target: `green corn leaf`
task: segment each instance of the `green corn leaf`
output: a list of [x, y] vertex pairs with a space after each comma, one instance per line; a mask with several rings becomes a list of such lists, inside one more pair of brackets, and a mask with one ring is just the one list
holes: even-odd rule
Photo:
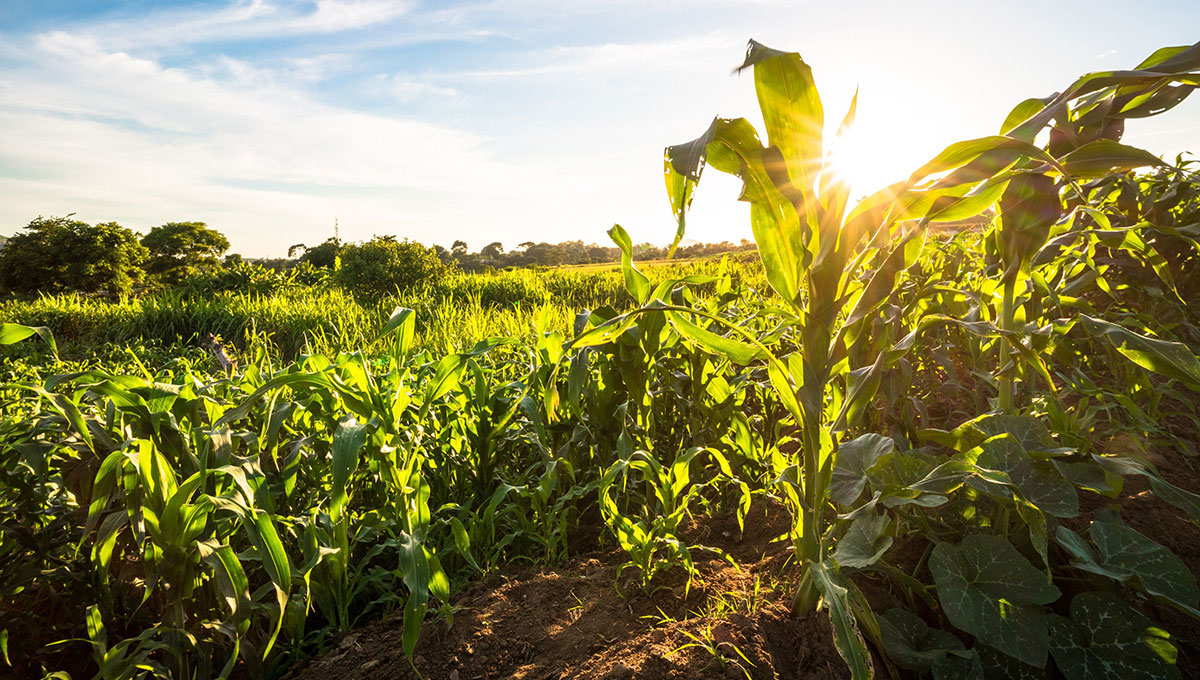
[[291, 587], [291, 565], [275, 527], [273, 517], [268, 513], [259, 509], [247, 509], [242, 518], [242, 524], [251, 542], [261, 559], [262, 564], [274, 588], [279, 609], [279, 616], [274, 629], [262, 651], [262, 659], [267, 658], [282, 628]]
[[0, 629], [0, 659], [11, 668], [12, 664], [9, 655], [8, 646], [9, 634], [7, 628], [3, 629]]
[[798, 53], [775, 50], [752, 40], [748, 44], [745, 60], [739, 70], [753, 68], [756, 93], [763, 117], [769, 144], [779, 150], [786, 165], [788, 175], [796, 187], [811, 188], [824, 156], [823, 147], [824, 115], [822, 103], [809, 66], [803, 60]]
[[419, 419], [423, 419], [435, 401], [448, 393], [458, 385], [465, 366], [463, 354], [452, 354], [444, 357], [437, 362], [434, 368], [434, 374], [427, 384], [423, 403]]
[[1056, 664], [1065, 677], [1101, 680], [1129, 680], [1176, 679], [1182, 677], [1175, 663], [1175, 649], [1165, 632], [1152, 626], [1148, 620], [1112, 594], [1099, 592], [1086, 592], [1073, 597], [1070, 608], [1070, 618], [1052, 614], [1048, 617], [1051, 653]]
[[1054, 180], [1047, 175], [1034, 173], [1022, 173], [1010, 180], [1000, 201], [1000, 221], [997, 233], [1006, 269], [1006, 278], [1014, 276], [1019, 268], [1022, 272], [1027, 269], [1032, 258], [1045, 244], [1051, 227], [1062, 215], [1063, 209]]
[[331, 447], [332, 467], [332, 476], [330, 510], [331, 521], [338, 522], [348, 501], [348, 488], [349, 482], [358, 464], [359, 454], [366, 440], [369, 429], [369, 424], [359, 424], [353, 416], [346, 416], [339, 424], [334, 433]]
[[867, 680], [874, 677], [874, 670], [870, 655], [859, 629], [852, 607], [850, 588], [856, 588], [853, 584], [836, 574], [828, 562], [819, 562], [810, 565], [813, 580], [821, 594], [823, 603], [829, 614], [832, 626], [835, 646], [848, 667], [854, 680]]
[[231, 615], [231, 621], [242, 634], [247, 630], [252, 610], [248, 580], [236, 555], [228, 545], [222, 545], [214, 548], [204, 541], [196, 544], [204, 561], [213, 569], [220, 596]]
[[648, 301], [650, 294], [650, 284], [648, 278], [636, 268], [633, 262], [632, 251], [632, 242], [627, 232], [619, 225], [614, 225], [608, 232], [609, 236], [621, 251], [621, 268], [627, 290], [638, 304], [644, 304]]
[[1011, 657], [1040, 668], [1046, 664], [1049, 647], [1048, 633], [1042, 606], [1056, 600], [1061, 592], [1047, 580], [1046, 575], [1037, 569], [1004, 538], [990, 535], [967, 536], [957, 547], [947, 543], [938, 544], [932, 552], [929, 564], [943, 610], [952, 624]]
[[1111, 172], [1121, 172], [1148, 166], [1166, 166], [1163, 161], [1149, 152], [1135, 147], [1125, 145], [1109, 139], [1102, 139], [1085, 144], [1062, 157], [1060, 161], [1069, 173], [1076, 177], [1083, 178], [1102, 177]]
[[962, 642], [953, 634], [947, 631], [930, 627], [918, 616], [902, 609], [894, 608], [876, 616], [879, 622], [883, 647], [890, 660], [905, 669], [927, 673], [932, 671], [935, 663], [952, 651], [956, 652], [964, 649]]
[[1141, 367], [1167, 377], [1179, 380], [1195, 390], [1200, 391], [1200, 360], [1185, 344], [1167, 341], [1139, 334], [1116, 324], [1084, 314], [1080, 314], [1083, 325], [1095, 335], [1106, 339], [1123, 355]]
[[861, 569], [869, 567], [879, 561], [895, 540], [886, 531], [891, 521], [889, 516], [885, 513], [881, 515], [870, 514], [853, 520], [845, 535], [837, 542], [833, 558], [842, 568]]
[[58, 354], [56, 342], [50, 329], [44, 326], [25, 326], [18, 323], [0, 323], [0, 345], [10, 345], [23, 340], [36, 334], [50, 347], [57, 362]]
[[391, 333], [396, 333], [400, 354], [407, 354], [411, 349], [415, 333], [415, 311], [398, 305], [391, 314], [387, 322], [380, 331], [370, 342], [374, 343]]
[[673, 326], [684, 336], [694, 341], [714, 353], [727, 356], [737, 364], [746, 365], [751, 363], [762, 356], [761, 350], [752, 345], [717, 334], [688, 320], [684, 314], [673, 311], [667, 311], [667, 316]]
[[[909, 185], [916, 185], [927, 178], [951, 170], [963, 167], [992, 152], [1002, 151], [1013, 154], [1009, 163], [1014, 162], [1021, 157], [1057, 166], [1057, 162], [1042, 149], [1030, 143], [1007, 136], [991, 136], [951, 144], [912, 174], [909, 180]], [[963, 177], [963, 181], [976, 182], [984, 178], [972, 172], [969, 177]]]

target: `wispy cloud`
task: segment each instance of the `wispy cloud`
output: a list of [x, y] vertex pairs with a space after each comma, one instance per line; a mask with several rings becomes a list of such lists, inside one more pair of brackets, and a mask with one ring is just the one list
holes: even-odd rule
[[266, 0], [237, 0], [218, 8], [192, 8], [161, 10], [79, 27], [72, 31], [87, 36], [109, 49], [126, 50], [141, 48], [178, 48], [189, 45], [259, 38], [277, 38], [300, 35], [333, 33], [365, 28], [390, 22], [410, 12], [415, 6], [414, 0], [317, 0], [313, 2]]
[[[0, 76], [0, 168], [22, 168], [21, 177], [4, 180], [7, 209], [32, 216], [62, 203], [64, 197], [90, 204], [137, 203], [139, 214], [173, 216], [192, 210], [207, 213], [228, 211], [232, 202], [257, 211], [291, 213], [299, 206], [323, 205], [329, 218], [349, 202], [391, 206], [369, 217], [383, 224], [400, 212], [395, 201], [419, 192], [429, 196], [456, 194], [469, 184], [479, 197], [521, 195], [524, 187], [537, 185], [526, 169], [496, 160], [484, 137], [434, 123], [360, 111], [325, 103], [297, 86], [294, 78], [224, 57], [205, 69], [167, 68], [154, 60], [106, 50], [93, 39], [55, 31], [39, 37], [31, 65]], [[423, 83], [408, 84], [408, 95], [454, 92]], [[250, 247], [262, 251], [266, 245], [260, 237]], [[406, 84], [394, 79], [391, 84], [401, 90]]]

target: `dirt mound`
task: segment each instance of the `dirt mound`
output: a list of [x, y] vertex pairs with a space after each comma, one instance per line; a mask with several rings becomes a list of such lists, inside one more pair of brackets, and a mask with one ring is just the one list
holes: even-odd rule
[[692, 541], [719, 547], [736, 560], [739, 567], [706, 552], [695, 552], [700, 575], [688, 589], [680, 576], [650, 594], [631, 582], [628, 570], [617, 581], [617, 570], [626, 558], [623, 552], [593, 550], [556, 569], [512, 571], [466, 589], [455, 598], [453, 624], [431, 620], [424, 625], [412, 667], [403, 655], [401, 619], [392, 617], [342, 637], [334, 654], [308, 662], [287, 676], [292, 680], [315, 680], [333, 677], [389, 680], [421, 677], [454, 680], [497, 678], [548, 680], [572, 678], [623, 679], [744, 678], [835, 678], [848, 676], [833, 646], [829, 624], [824, 614], [799, 619], [788, 614], [785, 597], [787, 545], [770, 541], [786, 531], [786, 511], [761, 504], [747, 521], [744, 534], [733, 518], [707, 518], [688, 527]]

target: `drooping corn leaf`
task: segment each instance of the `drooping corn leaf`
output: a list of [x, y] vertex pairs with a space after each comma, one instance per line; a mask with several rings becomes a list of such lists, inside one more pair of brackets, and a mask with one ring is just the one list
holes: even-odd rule
[[674, 311], [668, 311], [667, 316], [673, 326], [684, 336], [696, 342], [710, 351], [720, 355], [725, 355], [737, 364], [746, 365], [761, 357], [763, 352], [759, 348], [744, 342], [718, 334], [691, 321], [682, 313]]
[[1107, 139], [1102, 139], [1087, 143], [1062, 157], [1060, 161], [1070, 174], [1080, 178], [1101, 177], [1111, 172], [1132, 170], [1140, 167], [1165, 165], [1162, 160], [1147, 151]]
[[873, 664], [865, 642], [859, 630], [852, 606], [850, 588], [856, 588], [853, 584], [834, 572], [828, 562], [819, 562], [809, 566], [813, 575], [813, 580], [821, 594], [823, 603], [829, 614], [832, 626], [835, 646], [849, 668], [853, 680], [868, 680], [874, 676]]
[[1101, 680], [1143, 680], [1180, 678], [1180, 673], [1175, 663], [1175, 649], [1164, 630], [1153, 627], [1146, 618], [1110, 593], [1086, 592], [1073, 597], [1070, 608], [1070, 618], [1052, 614], [1048, 617], [1051, 653], [1056, 664], [1065, 677]]
[[0, 345], [11, 345], [37, 334], [49, 347], [57, 360], [58, 354], [57, 346], [52, 332], [46, 326], [27, 326], [19, 324], [6, 322], [0, 324]]
[[1113, 323], [1081, 313], [1079, 317], [1083, 323], [1094, 335], [1105, 338], [1123, 355], [1141, 367], [1159, 374], [1182, 381], [1192, 389], [1200, 391], [1200, 359], [1184, 344], [1145, 336]]
[[1005, 539], [995, 535], [971, 535], [956, 546], [943, 542], [934, 548], [929, 563], [943, 611], [952, 624], [1002, 652], [1033, 666], [1044, 667], [1048, 652], [1048, 635], [1042, 606], [1057, 599], [1061, 592], [1047, 580], [1046, 575], [1035, 567]]
[[650, 292], [650, 284], [648, 278], [636, 268], [633, 262], [631, 240], [624, 228], [619, 225], [614, 225], [608, 232], [609, 236], [621, 251], [621, 268], [627, 290], [638, 304], [644, 304], [648, 301]]

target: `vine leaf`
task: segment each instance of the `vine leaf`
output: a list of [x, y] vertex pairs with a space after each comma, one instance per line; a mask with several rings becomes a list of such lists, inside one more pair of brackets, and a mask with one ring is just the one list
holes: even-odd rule
[[929, 563], [943, 610], [952, 624], [1010, 656], [1033, 666], [1043, 667], [1047, 660], [1049, 645], [1045, 616], [1041, 606], [1057, 600], [1061, 592], [1004, 538], [990, 535], [971, 535], [956, 546], [943, 542], [934, 548]]
[[891, 438], [869, 432], [839, 446], [836, 460], [829, 489], [831, 499], [842, 505], [851, 505], [860, 497], [867, 483], [867, 471], [881, 456], [893, 451], [896, 445]]
[[1092, 524], [1090, 534], [1096, 548], [1095, 553], [1080, 536], [1066, 527], [1058, 526], [1056, 533], [1056, 540], [1075, 557], [1071, 563], [1080, 569], [1121, 581], [1132, 581], [1148, 593], [1165, 599], [1193, 613], [1200, 598], [1200, 590], [1195, 577], [1184, 562], [1168, 549], [1133, 529], [1115, 522], [1097, 521]]
[[953, 634], [947, 631], [930, 627], [918, 616], [902, 609], [894, 608], [877, 616], [880, 629], [882, 645], [889, 659], [903, 669], [924, 672], [931, 672], [935, 663], [942, 659], [951, 651], [960, 651], [964, 649], [962, 642]]
[[977, 465], [983, 468], [1005, 472], [1021, 496], [1044, 512], [1062, 518], [1075, 517], [1078, 513], [1078, 496], [1073, 485], [1061, 477], [1044, 474], [1036, 469], [1025, 447], [1013, 435], [1003, 434], [987, 440], [981, 444]]
[[890, 522], [890, 517], [885, 513], [881, 515], [870, 515], [856, 519], [851, 524], [844, 537], [838, 541], [833, 557], [838, 564], [845, 568], [862, 569], [875, 564], [892, 545], [894, 538], [885, 533]]
[[1176, 679], [1181, 677], [1175, 662], [1175, 647], [1168, 641], [1166, 632], [1152, 626], [1148, 620], [1110, 593], [1087, 592], [1076, 596], [1071, 602], [1069, 618], [1053, 614], [1049, 615], [1050, 647], [1054, 661], [1066, 677], [1102, 680], [1131, 680]]

